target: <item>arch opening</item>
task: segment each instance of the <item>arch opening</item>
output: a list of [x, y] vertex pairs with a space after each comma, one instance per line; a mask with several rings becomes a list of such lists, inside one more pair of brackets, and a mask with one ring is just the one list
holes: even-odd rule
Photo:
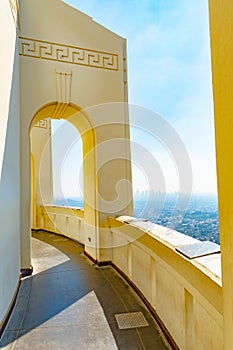
[[[95, 132], [87, 114], [79, 107], [73, 104], [62, 106], [55, 102], [46, 105], [38, 110], [32, 119], [29, 132], [30, 136], [31, 168], [31, 229], [40, 229], [44, 227], [44, 213], [50, 217], [52, 232], [56, 224], [58, 232], [62, 232], [59, 228], [59, 223], [53, 222], [54, 214], [45, 213], [45, 208], [50, 207], [55, 207], [53, 191], [53, 169], [52, 160], [51, 121], [55, 119], [61, 119], [72, 124], [78, 132], [82, 145], [82, 161], [83, 183], [84, 212], [78, 213], [83, 220], [82, 228], [84, 232], [86, 226], [95, 228], [95, 242], [97, 239], [96, 234], [96, 227], [98, 226], [97, 203], [96, 159], [95, 152], [96, 141]], [[65, 157], [67, 150], [72, 144], [72, 140], [67, 140], [63, 139], [60, 146]], [[67, 214], [67, 218], [74, 218], [77, 213], [71, 209]], [[85, 244], [85, 233], [81, 243]], [[55, 118], [58, 114], [59, 118]]]
[[52, 167], [53, 189], [53, 204], [59, 206], [69, 206], [84, 209], [83, 171], [83, 145], [81, 136], [76, 128], [70, 123], [63, 119], [59, 120], [51, 120], [51, 136], [52, 158]]

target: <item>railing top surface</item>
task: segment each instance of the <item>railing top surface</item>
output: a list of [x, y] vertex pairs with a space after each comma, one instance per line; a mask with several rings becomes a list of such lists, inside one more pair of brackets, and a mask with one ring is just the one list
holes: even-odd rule
[[43, 205], [45, 206], [41, 206], [41, 213], [42, 215], [46, 214], [51, 215], [62, 216], [72, 218], [78, 218], [79, 220], [83, 220], [84, 218], [84, 208], [66, 206], [48, 205]]
[[61, 208], [68, 209], [77, 210], [84, 211], [84, 208], [80, 207], [70, 206], [57, 205], [51, 204], [48, 204], [44, 205], [44, 208]]
[[125, 225], [131, 226], [138, 230], [142, 231], [153, 239], [163, 244], [171, 249], [178, 255], [185, 260], [189, 261], [191, 263], [211, 278], [215, 282], [219, 285], [223, 284], [222, 283], [221, 264], [221, 254], [219, 253], [207, 254], [203, 256], [190, 259], [179, 253], [176, 249], [182, 247], [190, 245], [200, 243], [200, 241], [196, 239], [166, 227], [161, 226], [144, 219], [139, 219], [127, 216], [121, 216], [114, 220]]

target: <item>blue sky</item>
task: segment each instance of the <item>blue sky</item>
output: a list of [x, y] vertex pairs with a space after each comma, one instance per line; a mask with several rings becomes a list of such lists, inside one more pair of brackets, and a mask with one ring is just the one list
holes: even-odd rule
[[[208, 0], [202, 0], [107, 0], [66, 0], [65, 2], [90, 15], [94, 20], [127, 39], [128, 72], [129, 88], [129, 102], [138, 105], [151, 109], [164, 117], [175, 129], [183, 140], [191, 160], [193, 171], [193, 192], [212, 193], [216, 192], [216, 180], [213, 117], [213, 104], [212, 100], [208, 16]], [[168, 156], [155, 145], [149, 144], [157, 159], [161, 162], [161, 166], [167, 174], [167, 188], [169, 192], [177, 189], [177, 184], [173, 183], [174, 165], [169, 164]], [[134, 176], [135, 184], [134, 188], [145, 189], [146, 180], [140, 172], [134, 169]], [[139, 137], [138, 132], [132, 129], [132, 139]], [[68, 173], [64, 164], [64, 182]], [[70, 163], [67, 156], [67, 169]], [[67, 187], [67, 195], [69, 191]]]

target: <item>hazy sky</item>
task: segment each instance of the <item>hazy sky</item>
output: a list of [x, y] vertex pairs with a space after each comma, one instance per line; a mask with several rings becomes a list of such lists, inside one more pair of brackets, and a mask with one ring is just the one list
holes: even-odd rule
[[[202, 0], [85, 0], [66, 0], [67, 3], [92, 16], [94, 20], [127, 39], [129, 103], [138, 105], [148, 108], [160, 114], [174, 127], [183, 141], [191, 159], [193, 174], [193, 192], [212, 193], [216, 192], [216, 180], [212, 99], [208, 17], [208, 0]], [[154, 140], [148, 140], [148, 146], [160, 164], [165, 175], [167, 191], [178, 190], [177, 180], [175, 175], [176, 169], [166, 150], [162, 150]], [[71, 180], [68, 180], [70, 167], [73, 157], [80, 150], [75, 145], [63, 164], [63, 182], [65, 194], [70, 196], [72, 191]], [[146, 179], [138, 169], [134, 167], [134, 189], [146, 189]], [[131, 130], [132, 140], [146, 139], [136, 130]]]

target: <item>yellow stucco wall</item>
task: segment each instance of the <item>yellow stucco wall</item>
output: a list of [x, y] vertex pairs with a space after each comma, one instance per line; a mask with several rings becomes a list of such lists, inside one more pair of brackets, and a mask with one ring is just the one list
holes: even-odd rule
[[143, 229], [143, 222], [138, 222], [127, 224], [123, 223], [124, 218], [115, 219], [109, 218], [109, 225], [111, 229], [113, 249], [112, 262], [131, 280], [150, 303], [176, 343], [180, 350], [218, 350], [223, 349], [223, 319], [222, 296], [221, 280], [215, 273], [204, 266], [199, 259], [188, 259], [177, 252], [175, 247], [180, 245], [181, 240], [185, 244], [198, 242], [192, 238], [166, 228], [147, 222], [152, 229]]
[[[85, 214], [84, 220], [87, 225], [88, 239], [86, 243], [86, 248], [97, 260], [109, 260], [110, 237], [107, 230], [100, 228], [105, 225], [106, 217], [110, 214], [114, 216], [133, 213], [132, 199], [131, 176], [129, 136], [128, 113], [126, 106], [127, 100], [126, 45], [125, 40], [95, 22], [89, 17], [58, 0], [36, 0], [32, 2], [28, 0], [21, 0], [20, 5], [20, 20], [21, 26], [19, 43], [21, 79], [20, 83], [21, 141], [22, 171], [21, 176], [24, 180], [22, 184], [22, 196], [21, 203], [23, 220], [21, 231], [23, 235], [24, 249], [21, 253], [26, 267], [30, 262], [30, 257], [28, 253], [30, 249], [30, 221], [28, 220], [30, 212], [30, 150], [28, 136], [32, 123], [48, 117], [68, 120], [76, 126], [82, 136], [85, 163], [84, 170]], [[89, 123], [88, 130], [83, 130], [83, 123]], [[86, 114], [78, 113], [80, 109], [84, 109]]]
[[53, 204], [53, 181], [52, 164], [51, 129], [51, 119], [46, 119], [40, 121], [33, 126], [30, 133], [31, 150], [32, 154], [31, 169], [31, 184], [33, 185], [31, 188], [32, 202], [31, 206], [34, 206], [33, 210], [34, 216], [31, 222], [31, 227], [36, 229], [38, 227], [36, 221], [35, 213], [37, 208], [45, 204]]
[[85, 244], [84, 215], [84, 210], [68, 207], [61, 207], [52, 205], [50, 206], [41, 206], [37, 211], [37, 215], [40, 220], [40, 226], [42, 229], [66, 236], [69, 238], [73, 239], [84, 245]]
[[232, 183], [233, 173], [233, 67], [232, 63], [233, 59], [233, 5], [232, 1], [224, 0], [209, 0], [210, 16], [211, 43], [212, 59], [213, 84], [216, 139], [217, 163], [218, 187], [219, 216], [220, 224], [220, 237], [222, 256], [223, 294], [224, 336], [224, 349], [232, 349], [233, 339], [233, 319], [232, 315], [233, 305], [233, 229], [233, 187]]

